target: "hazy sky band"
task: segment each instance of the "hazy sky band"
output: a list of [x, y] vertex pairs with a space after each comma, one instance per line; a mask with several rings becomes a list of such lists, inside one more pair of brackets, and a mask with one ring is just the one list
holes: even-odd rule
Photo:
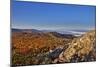
[[12, 4], [12, 27], [15, 28], [28, 28], [43, 29], [86, 29], [95, 28], [95, 6], [85, 6], [75, 5], [65, 4], [67, 5], [63, 4], [53, 4], [41, 3], [33, 2], [35, 3], [31, 2], [33, 3], [27, 2], [17, 2], [19, 1], [15, 2], [15, 0]]

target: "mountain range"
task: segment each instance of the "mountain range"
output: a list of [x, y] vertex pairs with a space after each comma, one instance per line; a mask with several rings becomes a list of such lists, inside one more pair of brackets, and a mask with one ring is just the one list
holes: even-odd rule
[[75, 62], [73, 63], [80, 62], [84, 62], [95, 61], [96, 59], [96, 43], [95, 30], [93, 30], [86, 32], [81, 36], [77, 36], [77, 37], [71, 34], [63, 34], [56, 32], [45, 32], [38, 30], [40, 31], [33, 29], [13, 29], [12, 32], [12, 61], [13, 65], [29, 65], [44, 64], [61, 63], [66, 63], [73, 62], [71, 63]]
[[34, 32], [37, 33], [35, 32], [40, 33], [52, 32], [56, 32], [62, 34], [69, 34], [77, 36], [79, 36], [83, 34], [88, 31], [90, 30], [43, 30], [31, 29], [20, 29], [12, 28], [12, 32], [29, 32], [27, 33], [31, 32], [30, 33]]

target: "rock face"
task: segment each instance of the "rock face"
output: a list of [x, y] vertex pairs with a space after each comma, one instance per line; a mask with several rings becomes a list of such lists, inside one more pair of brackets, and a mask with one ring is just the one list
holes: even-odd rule
[[78, 38], [73, 39], [68, 48], [64, 51], [63, 52], [59, 58], [58, 57], [59, 60], [57, 61], [62, 60], [62, 62], [82, 62], [95, 61], [96, 59], [96, 42], [95, 37], [96, 39], [95, 34], [95, 30], [93, 31], [88, 32], [82, 36]]
[[95, 37], [96, 39], [95, 30], [92, 31], [88, 32], [81, 36], [82, 37], [75, 38], [71, 41], [73, 42], [68, 43], [68, 45], [63, 45], [65, 46], [55, 48], [55, 50], [54, 50], [50, 53], [48, 55], [49, 57], [48, 58], [49, 60], [47, 61], [51, 61], [48, 63], [67, 63], [72, 62], [70, 63], [84, 62], [95, 61], [96, 59], [96, 42]]

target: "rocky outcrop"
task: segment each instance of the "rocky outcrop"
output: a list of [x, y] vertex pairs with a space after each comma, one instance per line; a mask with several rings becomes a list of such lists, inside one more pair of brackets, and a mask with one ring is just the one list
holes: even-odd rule
[[84, 62], [85, 61], [86, 62], [91, 61], [95, 61], [96, 59], [96, 45], [95, 41], [96, 43], [95, 38], [96, 38], [95, 35], [95, 30], [88, 32], [80, 37], [78, 38], [73, 39], [72, 41], [66, 50], [62, 52], [59, 56], [58, 61], [56, 58], [57, 61], [55, 62]]

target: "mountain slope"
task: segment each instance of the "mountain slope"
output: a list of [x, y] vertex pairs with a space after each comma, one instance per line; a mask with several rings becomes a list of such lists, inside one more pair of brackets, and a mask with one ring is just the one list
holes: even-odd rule
[[12, 58], [13, 64], [14, 65], [23, 65], [27, 64], [26, 65], [30, 64], [34, 65], [32, 64], [45, 64], [60, 63], [77, 62], [82, 62], [95, 61], [96, 59], [96, 45], [95, 40], [96, 42], [96, 37], [95, 30], [93, 30], [88, 32], [87, 32], [81, 36], [77, 37], [75, 37], [72, 35], [65, 35], [55, 32], [34, 32], [30, 33], [22, 32], [16, 32], [18, 33], [14, 32], [12, 34], [12, 50], [13, 50], [12, 54], [13, 60]]

